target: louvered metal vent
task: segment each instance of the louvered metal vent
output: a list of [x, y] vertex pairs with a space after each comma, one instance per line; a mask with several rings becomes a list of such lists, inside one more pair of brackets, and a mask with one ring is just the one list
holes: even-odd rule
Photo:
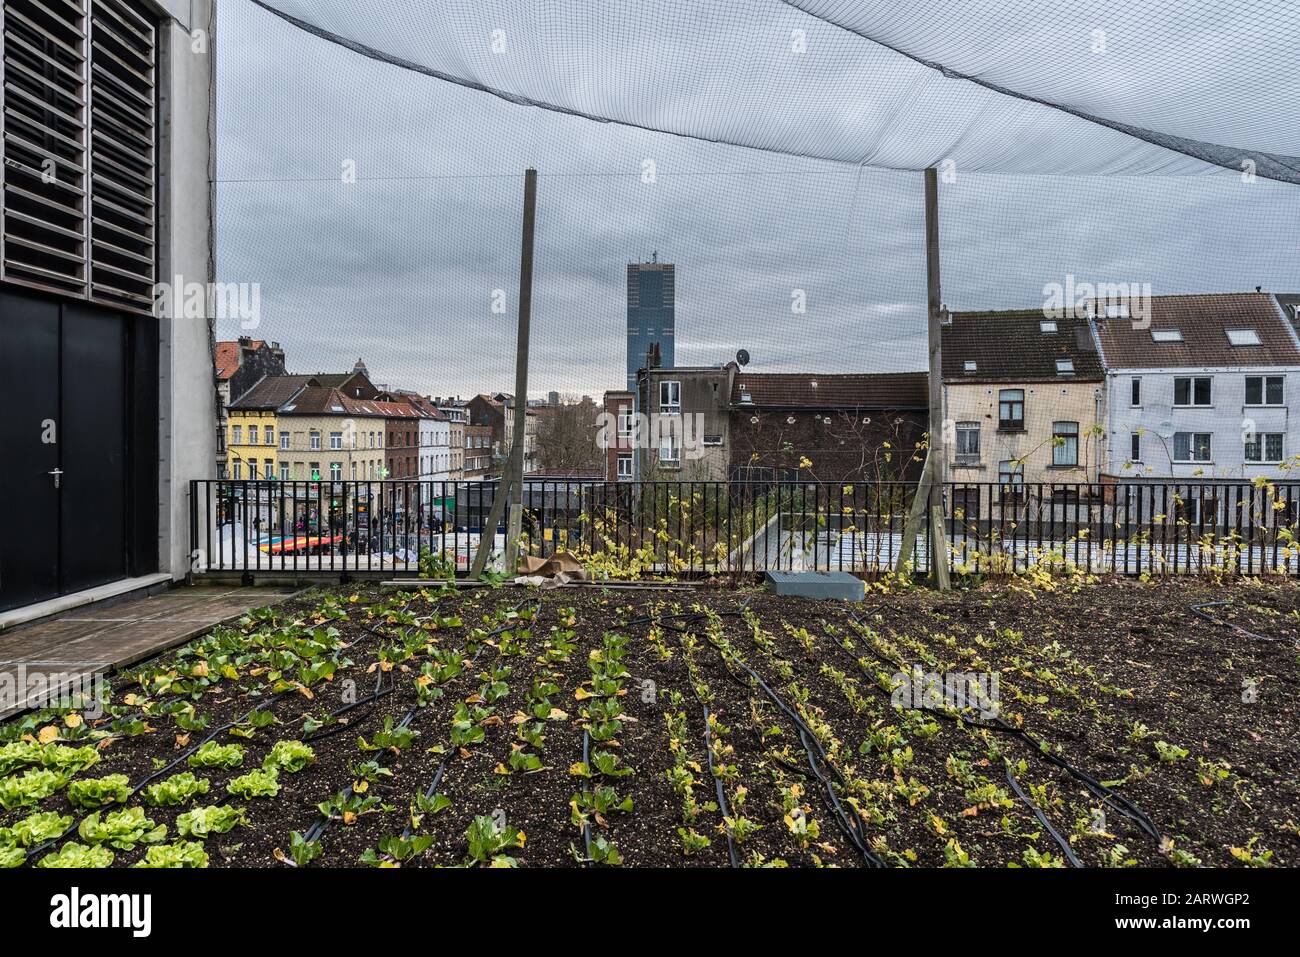
[[3, 0], [3, 279], [142, 312], [150, 310], [155, 271], [157, 25], [136, 0]]

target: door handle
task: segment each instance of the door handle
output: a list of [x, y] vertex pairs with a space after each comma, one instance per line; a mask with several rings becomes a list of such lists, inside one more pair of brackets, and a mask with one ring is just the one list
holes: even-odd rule
[[65, 473], [60, 469], [55, 469], [46, 473], [54, 477], [54, 485], [55, 489], [59, 489], [61, 485], [61, 476]]

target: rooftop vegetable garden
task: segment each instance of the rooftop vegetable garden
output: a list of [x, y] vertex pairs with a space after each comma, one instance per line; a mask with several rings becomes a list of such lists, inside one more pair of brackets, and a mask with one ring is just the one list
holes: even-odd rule
[[261, 609], [114, 679], [102, 714], [45, 710], [0, 725], [0, 864], [6, 867], [696, 867], [1266, 867], [1300, 862], [1300, 708], [1294, 690], [1300, 658], [1300, 598], [1293, 584], [1087, 584], [1041, 588], [1017, 581], [948, 595], [878, 586], [862, 604], [814, 603], [745, 589], [615, 590], [456, 589], [437, 584], [412, 592], [313, 592], [273, 609]]

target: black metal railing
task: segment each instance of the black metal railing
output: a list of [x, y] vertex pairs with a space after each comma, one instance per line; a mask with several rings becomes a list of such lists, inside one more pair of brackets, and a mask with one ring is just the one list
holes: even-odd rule
[[[775, 570], [847, 571], [870, 576], [892, 571], [902, 549], [904, 530], [917, 488], [916, 483], [718, 482], [620, 482], [541, 480], [525, 481], [521, 551], [545, 557], [563, 548], [614, 575], [748, 573]], [[958, 575], [1042, 571], [1164, 575], [1180, 573], [1300, 574], [1300, 483], [1147, 481], [1143, 482], [1046, 484], [949, 483], [930, 492], [909, 561], [918, 573], [931, 570], [931, 507], [942, 505], [949, 567]], [[194, 572], [417, 573], [422, 555], [467, 571], [483, 534], [490, 534], [497, 563], [504, 548], [505, 522], [486, 530], [497, 482], [379, 481], [200, 481], [191, 482], [191, 534]]]

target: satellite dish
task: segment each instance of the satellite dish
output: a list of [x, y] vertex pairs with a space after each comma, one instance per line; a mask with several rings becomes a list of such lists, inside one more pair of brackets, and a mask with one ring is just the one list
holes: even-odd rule
[[743, 349], [738, 351], [736, 358], [737, 364], [743, 367], [748, 365], [750, 361], [750, 355], [747, 350]]
[[1175, 430], [1173, 423], [1168, 420], [1163, 420], [1157, 427], [1157, 434], [1162, 438], [1167, 440], [1173, 437]]

